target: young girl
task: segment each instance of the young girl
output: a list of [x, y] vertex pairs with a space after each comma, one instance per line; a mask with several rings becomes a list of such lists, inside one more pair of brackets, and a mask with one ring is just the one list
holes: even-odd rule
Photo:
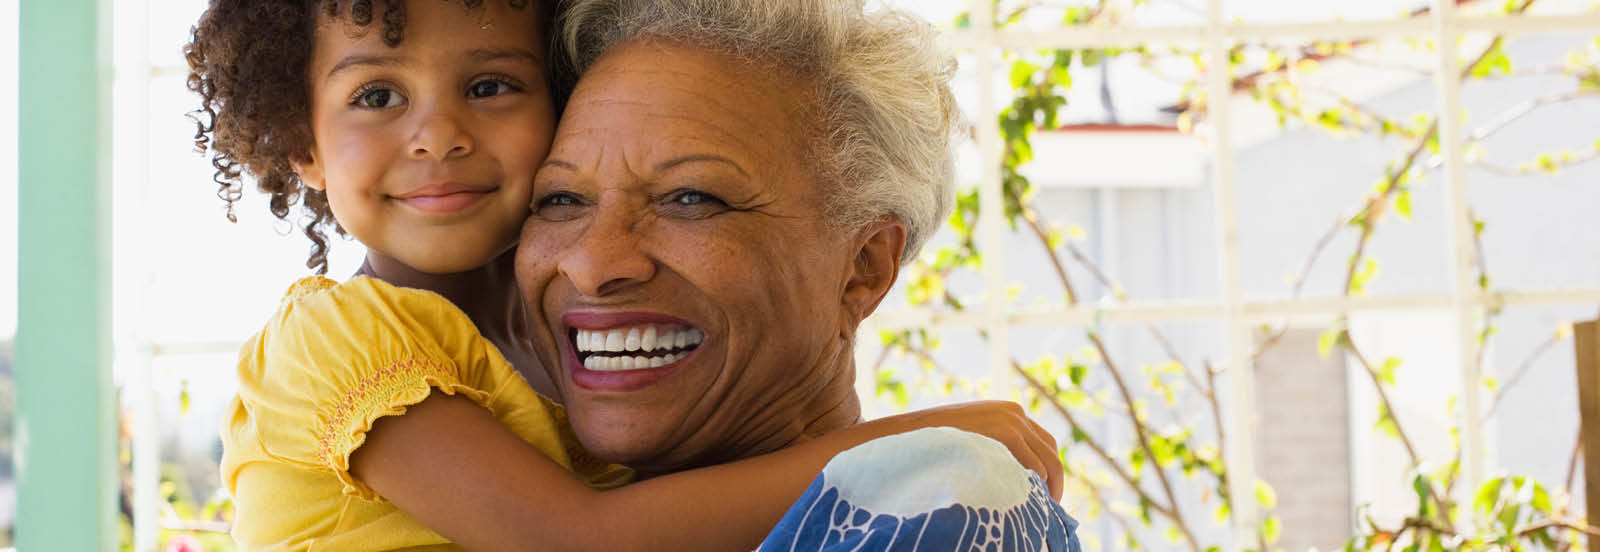
[[[533, 176], [549, 149], [562, 92], [552, 89], [545, 41], [552, 8], [517, 0], [394, 0], [213, 0], [186, 50], [191, 69], [188, 86], [203, 98], [197, 145], [212, 152], [222, 196], [232, 204], [247, 171], [272, 198], [273, 213], [283, 219], [297, 202], [311, 212], [304, 231], [315, 242], [309, 267], [326, 272], [324, 225], [354, 236], [370, 250], [359, 275], [341, 284], [318, 276], [295, 283], [272, 320], [240, 351], [240, 391], [224, 421], [222, 477], [238, 508], [233, 536], [245, 550], [450, 548], [455, 544], [477, 550], [749, 549], [758, 543], [831, 456], [865, 441], [922, 427], [953, 426], [999, 438], [1029, 469], [1060, 473], [1052, 442], [1017, 409], [992, 403], [926, 411], [857, 425], [762, 457], [659, 477], [627, 488], [630, 471], [589, 458], [568, 428], [562, 408], [545, 398], [555, 387], [530, 354], [509, 255], [528, 210]], [[470, 440], [538, 450], [549, 461], [485, 478], [442, 470], [417, 473], [406, 479], [363, 480], [360, 448], [407, 412], [449, 422], [431, 429], [438, 440]], [[450, 490], [439, 503], [402, 512], [381, 495], [410, 484]], [[486, 491], [511, 479], [547, 492], [512, 502], [490, 500]], [[499, 458], [461, 457], [456, 465], [494, 463]]]

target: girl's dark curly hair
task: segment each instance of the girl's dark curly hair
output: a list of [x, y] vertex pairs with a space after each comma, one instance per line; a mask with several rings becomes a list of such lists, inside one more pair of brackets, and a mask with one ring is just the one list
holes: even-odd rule
[[[295, 204], [304, 207], [303, 232], [313, 243], [307, 265], [319, 275], [327, 272], [327, 226], [342, 236], [346, 234], [334, 218], [324, 193], [302, 185], [290, 161], [306, 158], [313, 146], [310, 125], [310, 90], [308, 74], [319, 16], [325, 16], [366, 28], [377, 20], [383, 40], [392, 47], [402, 43], [406, 21], [404, 0], [213, 0], [193, 29], [184, 51], [190, 70], [186, 86], [201, 97], [201, 106], [190, 114], [197, 128], [194, 140], [197, 151], [210, 153], [218, 195], [225, 202], [228, 220], [235, 221], [234, 204], [242, 197], [245, 173], [254, 178], [258, 189], [270, 195], [270, 212], [278, 218], [287, 221]], [[548, 36], [547, 59], [560, 61], [559, 44], [550, 28], [555, 22], [555, 0], [502, 0], [518, 11], [537, 3], [533, 13]], [[549, 82], [559, 114], [572, 81], [551, 71]], [[484, 0], [441, 0], [461, 2], [466, 10], [479, 8]]]

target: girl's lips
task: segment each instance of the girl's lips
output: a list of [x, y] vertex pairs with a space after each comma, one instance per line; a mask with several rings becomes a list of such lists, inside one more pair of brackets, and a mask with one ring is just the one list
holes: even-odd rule
[[468, 208], [489, 195], [490, 191], [462, 191], [437, 195], [415, 195], [398, 199], [407, 205], [422, 212], [444, 214], [458, 212]]

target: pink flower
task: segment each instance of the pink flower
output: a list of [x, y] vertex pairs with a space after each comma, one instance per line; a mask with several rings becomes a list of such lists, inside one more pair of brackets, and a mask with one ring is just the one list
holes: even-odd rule
[[168, 539], [166, 545], [165, 552], [206, 552], [201, 543], [194, 536], [186, 534], [179, 534]]

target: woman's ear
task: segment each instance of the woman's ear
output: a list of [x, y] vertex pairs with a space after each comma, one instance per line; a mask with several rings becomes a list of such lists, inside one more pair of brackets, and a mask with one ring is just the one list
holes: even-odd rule
[[855, 242], [855, 254], [848, 268], [849, 272], [842, 295], [843, 335], [852, 336], [861, 322], [873, 312], [892, 287], [897, 278], [906, 239], [906, 225], [897, 217], [885, 216], [861, 229]]
[[326, 191], [325, 173], [316, 158], [314, 152], [309, 152], [303, 156], [292, 157], [290, 161], [292, 167], [302, 184], [309, 188], [321, 191]]

